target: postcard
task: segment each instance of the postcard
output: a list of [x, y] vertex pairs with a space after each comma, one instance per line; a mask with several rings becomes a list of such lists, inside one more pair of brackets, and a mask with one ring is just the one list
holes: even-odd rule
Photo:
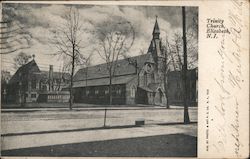
[[72, 157], [82, 158], [89, 157], [163, 157], [169, 158], [173, 157], [182, 158], [188, 157], [199, 158], [249, 158], [249, 1], [245, 0], [199, 1], [188, 0], [184, 1], [169, 1], [7, 1], [1, 2], [0, 51], [1, 61], [1, 158], [20, 158], [47, 157], [51, 158]]

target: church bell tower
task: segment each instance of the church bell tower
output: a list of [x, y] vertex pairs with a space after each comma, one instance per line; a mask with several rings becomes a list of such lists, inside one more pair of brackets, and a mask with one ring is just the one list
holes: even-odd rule
[[154, 27], [152, 34], [153, 35], [153, 39], [160, 39], [160, 31], [157, 19], [157, 15], [156, 18], [156, 19]]
[[160, 82], [162, 79], [164, 63], [164, 56], [163, 52], [162, 45], [160, 37], [160, 29], [158, 24], [157, 15], [156, 17], [155, 24], [153, 29], [152, 36], [153, 36], [148, 50], [148, 53], [151, 53], [154, 60], [154, 62], [156, 65], [156, 74], [157, 72], [156, 78], [157, 76], [156, 82]]

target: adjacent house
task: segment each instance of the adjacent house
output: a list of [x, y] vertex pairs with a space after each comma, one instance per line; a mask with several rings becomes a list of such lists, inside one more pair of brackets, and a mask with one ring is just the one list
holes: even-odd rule
[[[183, 86], [182, 75], [181, 71], [170, 71], [168, 75], [168, 94], [169, 104], [174, 105], [183, 105]], [[198, 72], [197, 67], [196, 69], [192, 69], [187, 71], [187, 84], [188, 94], [187, 92], [188, 98], [188, 105], [191, 106], [197, 106], [198, 100]]]
[[49, 71], [41, 71], [38, 66], [34, 59], [32, 60], [26, 64], [20, 67], [12, 77], [9, 82], [8, 87], [8, 91], [7, 95], [9, 104], [10, 103], [18, 103], [41, 102], [68, 102], [69, 94], [68, 92], [62, 91], [60, 90], [68, 84], [69, 78], [69, 74], [60, 72], [55, 72], [53, 71], [53, 67], [54, 66], [50, 65]]

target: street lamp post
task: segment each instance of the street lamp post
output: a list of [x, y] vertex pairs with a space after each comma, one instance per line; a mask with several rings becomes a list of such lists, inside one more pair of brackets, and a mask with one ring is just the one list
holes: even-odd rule
[[183, 53], [184, 59], [184, 64], [182, 69], [183, 77], [183, 84], [184, 90], [183, 88], [184, 92], [183, 94], [184, 100], [184, 124], [189, 124], [190, 122], [188, 110], [188, 99], [189, 95], [188, 97], [187, 84], [187, 52], [186, 35], [186, 24], [185, 20], [186, 18], [185, 7], [182, 7], [182, 12], [183, 28], [183, 45], [184, 55]]

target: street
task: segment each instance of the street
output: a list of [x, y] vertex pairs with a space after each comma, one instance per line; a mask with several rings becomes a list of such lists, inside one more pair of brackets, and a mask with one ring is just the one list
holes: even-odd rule
[[[163, 107], [132, 107], [108, 108], [107, 113], [106, 128], [103, 127], [104, 115], [104, 108], [98, 107], [94, 108], [75, 108], [72, 112], [64, 108], [50, 109], [34, 109], [24, 110], [20, 109], [16, 110], [2, 110], [2, 147], [1, 147], [3, 154], [10, 155], [20, 155], [31, 150], [41, 148], [41, 151], [32, 151], [34, 155], [40, 154], [42, 150], [48, 149], [48, 146], [80, 143], [85, 144], [93, 142], [94, 146], [98, 142], [102, 141], [104, 145], [109, 141], [120, 143], [120, 139], [137, 143], [142, 143], [143, 142], [142, 138], [161, 136], [158, 140], [162, 137], [167, 140], [169, 140], [168, 135], [178, 134], [185, 139], [193, 144], [196, 142], [197, 132], [197, 107], [191, 107], [189, 110], [191, 124], [185, 125], [183, 123], [183, 108], [179, 107], [171, 107], [171, 109], [167, 109]], [[145, 119], [145, 126], [135, 126], [135, 119]], [[56, 156], [63, 156], [65, 153], [60, 147], [55, 155]], [[111, 153], [111, 149], [105, 149], [105, 153], [101, 155], [107, 154], [109, 156], [118, 156]], [[95, 153], [91, 154], [84, 154], [88, 156], [98, 156], [100, 153]], [[80, 150], [76, 149], [75, 155], [77, 155]], [[171, 148], [176, 147], [175, 143], [168, 143], [173, 144]], [[126, 153], [130, 154], [131, 150], [127, 149]], [[123, 149], [123, 145], [117, 146], [119, 147]], [[159, 145], [153, 145], [156, 149]], [[97, 148], [93, 148], [93, 151], [98, 149], [98, 145]], [[26, 151], [20, 151], [24, 149], [29, 149]], [[150, 154], [145, 154], [145, 156], [150, 156]], [[66, 150], [64, 145], [62, 149]], [[74, 153], [70, 155], [74, 156]], [[123, 154], [125, 156], [129, 155]]]

